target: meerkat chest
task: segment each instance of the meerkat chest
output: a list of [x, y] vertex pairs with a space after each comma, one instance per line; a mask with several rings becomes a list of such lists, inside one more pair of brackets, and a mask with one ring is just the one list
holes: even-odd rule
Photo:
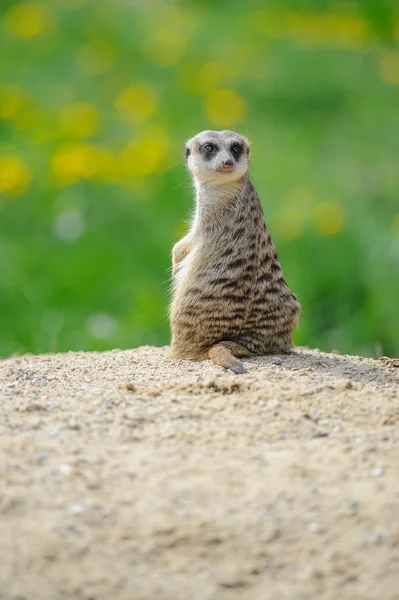
[[199, 245], [191, 251], [179, 265], [179, 270], [176, 274], [176, 286], [182, 291], [188, 293], [188, 301], [193, 300], [195, 294], [189, 292], [196, 291], [201, 298], [206, 298], [208, 302], [212, 299], [216, 302], [225, 301], [235, 293], [241, 293], [244, 298], [249, 294], [251, 282], [253, 279], [256, 268], [256, 254], [240, 248], [240, 243], [229, 238], [225, 240], [219, 240], [218, 244], [207, 243]]

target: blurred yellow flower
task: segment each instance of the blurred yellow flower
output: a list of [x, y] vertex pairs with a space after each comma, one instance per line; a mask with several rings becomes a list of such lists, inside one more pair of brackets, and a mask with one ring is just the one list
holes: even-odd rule
[[0, 119], [6, 119], [12, 121], [14, 128], [19, 131], [27, 131], [31, 140], [35, 143], [41, 143], [40, 140], [47, 141], [54, 138], [56, 134], [50, 114], [46, 111], [42, 110], [35, 106], [31, 98], [20, 88], [16, 86], [9, 86], [0, 86]]
[[379, 72], [382, 79], [386, 82], [392, 85], [399, 85], [399, 52], [391, 51], [383, 54], [380, 60], [379, 67]]
[[336, 41], [338, 46], [347, 47], [355, 47], [363, 45], [367, 40], [369, 35], [368, 31], [367, 22], [361, 17], [357, 15], [343, 14], [330, 14], [325, 17], [326, 25], [326, 31], [329, 37]]
[[326, 235], [335, 235], [341, 232], [344, 227], [345, 217], [344, 210], [341, 204], [335, 201], [327, 201], [316, 206], [314, 214], [316, 227], [321, 234]]
[[270, 37], [292, 37], [302, 45], [321, 45], [348, 48], [358, 48], [367, 44], [369, 36], [366, 20], [355, 14], [331, 13], [312, 13], [301, 11], [292, 12], [274, 7], [257, 11], [252, 14], [252, 22], [261, 32]]
[[199, 62], [190, 61], [181, 66], [180, 79], [182, 87], [190, 93], [197, 94], [201, 94], [212, 89], [219, 87], [224, 78], [224, 72], [220, 63], [214, 62], [201, 63]]
[[242, 120], [246, 112], [245, 100], [234, 91], [227, 89], [223, 89], [210, 92], [205, 99], [205, 113], [208, 120], [217, 126], [224, 127], [232, 126]]
[[13, 119], [18, 112], [25, 107], [29, 99], [25, 92], [20, 87], [11, 85], [0, 86], [0, 119]]
[[292, 35], [305, 44], [315, 44], [328, 45], [340, 47], [356, 47], [361, 45], [365, 41], [366, 33], [366, 24], [363, 19], [355, 15], [347, 15], [330, 13], [324, 14], [302, 13], [298, 13], [287, 14], [287, 22], [288, 28]]
[[155, 92], [151, 87], [146, 84], [140, 83], [130, 85], [115, 99], [115, 106], [123, 118], [128, 122], [133, 124], [147, 121], [157, 111], [158, 105], [157, 97]]
[[312, 190], [308, 187], [303, 185], [299, 185], [292, 188], [287, 191], [285, 198], [285, 204], [293, 208], [300, 210], [302, 218], [306, 218], [310, 216], [312, 207], [314, 203], [314, 194]]
[[164, 131], [158, 128], [148, 130], [140, 137], [132, 143], [120, 153], [120, 163], [123, 173], [126, 178], [133, 177], [141, 177], [164, 170], [167, 166], [165, 160], [170, 147], [170, 143]]
[[99, 75], [105, 73], [111, 68], [115, 61], [117, 52], [115, 47], [108, 40], [96, 40], [85, 45], [78, 50], [77, 61], [78, 63], [84, 71], [91, 75]]
[[158, 6], [157, 11], [152, 14], [155, 19], [155, 26], [153, 30], [148, 32], [147, 45], [147, 54], [149, 59], [155, 63], [166, 67], [175, 65], [181, 58], [189, 41], [198, 25], [198, 17], [192, 13], [171, 6], [163, 8]]
[[98, 109], [93, 104], [85, 103], [76, 103], [63, 108], [59, 116], [59, 122], [62, 133], [69, 136], [79, 138], [85, 138], [90, 136], [98, 131], [99, 117]]
[[304, 224], [303, 215], [299, 208], [289, 207], [285, 207], [280, 210], [274, 215], [273, 224], [273, 228], [279, 238], [283, 240], [291, 241], [300, 238], [303, 232], [303, 228]]
[[68, 143], [60, 146], [56, 151], [51, 160], [51, 168], [54, 179], [59, 185], [68, 185], [77, 181], [91, 178], [99, 174], [104, 166], [105, 154], [102, 149], [93, 145], [81, 143]]
[[183, 89], [193, 94], [203, 94], [215, 88], [220, 88], [221, 84], [228, 79], [237, 77], [241, 73], [244, 68], [244, 62], [241, 57], [234, 57], [228, 60], [213, 61], [202, 63], [198, 61], [189, 61], [184, 63], [180, 69], [179, 78], [180, 84]]
[[13, 37], [22, 38], [31, 38], [42, 35], [48, 32], [52, 25], [52, 20], [50, 16], [48, 6], [43, 3], [35, 2], [21, 2], [12, 6], [6, 13], [4, 17], [4, 27], [7, 34]]
[[305, 226], [312, 215], [312, 209], [314, 202], [314, 196], [311, 189], [305, 186], [296, 186], [288, 190], [283, 200], [283, 204], [274, 217], [274, 228], [280, 239], [289, 241], [297, 239], [303, 234]]
[[32, 173], [28, 166], [16, 155], [4, 155], [0, 157], [0, 192], [10, 196], [23, 194], [28, 188], [32, 180]]

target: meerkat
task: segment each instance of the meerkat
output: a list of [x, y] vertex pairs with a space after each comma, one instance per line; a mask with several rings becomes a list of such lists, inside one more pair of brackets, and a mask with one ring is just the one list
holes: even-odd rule
[[200, 361], [209, 358], [217, 365], [238, 373], [245, 372], [241, 357], [291, 352], [293, 332], [298, 322], [301, 309], [297, 298], [287, 285], [267, 226], [259, 197], [248, 175], [249, 161], [249, 141], [234, 131], [203, 131], [189, 140], [185, 147], [186, 164], [192, 176], [196, 191], [196, 209], [187, 235], [172, 248], [172, 301], [170, 307], [171, 340], [170, 357]]

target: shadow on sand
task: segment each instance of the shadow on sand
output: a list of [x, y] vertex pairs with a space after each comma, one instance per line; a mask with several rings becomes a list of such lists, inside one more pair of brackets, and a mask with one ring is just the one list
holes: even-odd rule
[[335, 377], [346, 381], [357, 382], [364, 384], [370, 383], [382, 387], [397, 384], [399, 393], [399, 359], [394, 359], [383, 357], [377, 360], [369, 359], [347, 355], [342, 355], [328, 354], [299, 349], [291, 354], [266, 356], [249, 359], [248, 362], [265, 365], [270, 364], [279, 364], [283, 368], [290, 370], [294, 368], [301, 370], [311, 369], [323, 375]]

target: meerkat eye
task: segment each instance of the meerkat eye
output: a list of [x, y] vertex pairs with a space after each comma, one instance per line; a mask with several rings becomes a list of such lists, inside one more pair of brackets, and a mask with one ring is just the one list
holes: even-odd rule
[[239, 157], [242, 152], [242, 148], [240, 144], [236, 143], [233, 143], [231, 146], [230, 150], [234, 157], [237, 158]]
[[216, 146], [212, 143], [208, 143], [204, 145], [203, 148], [204, 153], [209, 155], [213, 153], [216, 149]]

